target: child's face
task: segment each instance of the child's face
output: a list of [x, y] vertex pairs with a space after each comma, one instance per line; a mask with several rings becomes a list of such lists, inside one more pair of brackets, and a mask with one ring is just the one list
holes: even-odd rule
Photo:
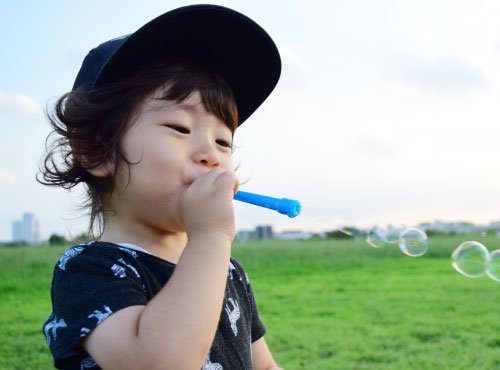
[[122, 141], [122, 148], [127, 159], [132, 163], [129, 167], [123, 166], [116, 179], [116, 190], [111, 197], [111, 205], [118, 219], [146, 224], [159, 230], [175, 232], [185, 231], [180, 215], [180, 196], [194, 180], [214, 168], [218, 167], [234, 172], [232, 160], [232, 132], [222, 121], [205, 109], [198, 91], [179, 104], [159, 99], [162, 94], [162, 90], [158, 90], [143, 101], [140, 113], [131, 123]]

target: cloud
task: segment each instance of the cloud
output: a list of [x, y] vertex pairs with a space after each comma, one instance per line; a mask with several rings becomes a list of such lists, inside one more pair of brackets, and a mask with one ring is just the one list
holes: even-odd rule
[[0, 90], [0, 112], [5, 112], [10, 114], [19, 115], [23, 117], [30, 118], [40, 118], [43, 114], [43, 110], [40, 104], [32, 98], [30, 96], [18, 93], [8, 93]]
[[281, 47], [279, 50], [282, 61], [282, 72], [280, 78], [279, 85], [281, 89], [292, 90], [300, 90], [308, 87], [309, 83], [307, 73], [307, 68], [298, 55], [291, 48], [285, 47]]
[[414, 55], [402, 55], [390, 57], [386, 60], [382, 67], [384, 76], [388, 81], [395, 81], [418, 87], [424, 89], [438, 91], [467, 90], [484, 87], [486, 84], [486, 79], [481, 69], [462, 60], [454, 58], [443, 58], [435, 60], [426, 60]]
[[11, 185], [15, 183], [16, 182], [16, 178], [14, 174], [6, 170], [2, 169], [0, 169], [0, 185]]
[[397, 149], [390, 143], [382, 139], [365, 136], [363, 137], [358, 137], [356, 141], [351, 146], [351, 150], [362, 155], [371, 159], [385, 159], [394, 157], [396, 155]]

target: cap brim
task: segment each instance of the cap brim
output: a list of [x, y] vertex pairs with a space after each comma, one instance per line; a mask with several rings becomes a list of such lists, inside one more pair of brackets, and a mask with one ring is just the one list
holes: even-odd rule
[[238, 110], [241, 124], [261, 105], [277, 84], [281, 71], [281, 63], [278, 49], [268, 34], [254, 21], [242, 14], [224, 7], [212, 5], [194, 5], [173, 10], [154, 19], [129, 36], [102, 69], [94, 84], [94, 88], [104, 83], [114, 81], [133, 72], [148, 62], [162, 57], [188, 60], [207, 67], [221, 76], [228, 84], [233, 92]]

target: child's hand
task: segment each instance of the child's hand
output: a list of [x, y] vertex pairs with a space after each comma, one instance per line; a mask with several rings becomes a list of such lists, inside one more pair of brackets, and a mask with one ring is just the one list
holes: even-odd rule
[[181, 199], [181, 214], [188, 237], [215, 235], [219, 236], [228, 237], [231, 242], [234, 238], [235, 230], [233, 203], [233, 197], [238, 188], [239, 182], [234, 172], [216, 168], [196, 179], [183, 193]]

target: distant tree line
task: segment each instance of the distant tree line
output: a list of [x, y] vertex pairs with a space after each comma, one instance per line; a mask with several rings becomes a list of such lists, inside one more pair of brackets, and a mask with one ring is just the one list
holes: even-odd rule
[[336, 229], [329, 231], [325, 232], [325, 237], [329, 239], [350, 239], [358, 237], [362, 237], [366, 236], [366, 232], [362, 230], [358, 229], [354, 227], [344, 227], [340, 229]]
[[59, 246], [68, 245], [79, 244], [83, 242], [88, 241], [89, 237], [88, 237], [87, 233], [83, 232], [78, 235], [70, 240], [66, 239], [63, 235], [56, 234], [52, 234], [49, 238], [48, 240], [48, 244], [52, 246]]
[[52, 234], [49, 238], [48, 241], [49, 245], [55, 246], [64, 245], [68, 243], [68, 241], [64, 236], [56, 234]]

